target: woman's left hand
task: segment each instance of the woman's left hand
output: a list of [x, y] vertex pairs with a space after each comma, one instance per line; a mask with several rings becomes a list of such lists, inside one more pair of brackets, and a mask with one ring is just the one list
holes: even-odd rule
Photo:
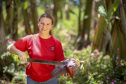
[[67, 73], [62, 75], [65, 77], [67, 77], [71, 74]]

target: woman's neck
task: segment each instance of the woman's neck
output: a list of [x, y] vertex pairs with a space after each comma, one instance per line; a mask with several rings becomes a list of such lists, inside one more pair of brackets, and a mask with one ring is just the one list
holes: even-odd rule
[[39, 36], [44, 39], [47, 39], [51, 37], [51, 36], [52, 35], [48, 34], [39, 33]]

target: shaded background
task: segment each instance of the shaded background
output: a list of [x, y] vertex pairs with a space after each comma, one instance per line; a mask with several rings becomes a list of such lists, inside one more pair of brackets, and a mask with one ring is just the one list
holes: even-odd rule
[[64, 54], [66, 59], [72, 57], [76, 55], [80, 60], [85, 61], [84, 64], [81, 64], [80, 70], [76, 77], [72, 80], [69, 76], [68, 78], [64, 77], [59, 77], [59, 84], [81, 84], [85, 83], [89, 84], [93, 83], [100, 84], [102, 83], [107, 84], [113, 83], [111, 84], [123, 84], [126, 80], [126, 70], [125, 68], [126, 64], [125, 59], [126, 61], [126, 0], [0, 0], [0, 83], [12, 83], [25, 84], [26, 78], [25, 72], [25, 68], [28, 63], [24, 63], [19, 61], [17, 55], [13, 55], [7, 52], [7, 48], [10, 44], [27, 35], [32, 34], [38, 33], [38, 29], [37, 25], [39, 16], [44, 13], [48, 13], [54, 17], [54, 26], [52, 30], [52, 34], [61, 41], [64, 50]]

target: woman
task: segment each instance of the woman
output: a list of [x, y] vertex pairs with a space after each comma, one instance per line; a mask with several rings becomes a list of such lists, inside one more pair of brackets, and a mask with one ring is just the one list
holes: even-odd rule
[[[13, 54], [17, 54], [19, 58], [20, 62], [21, 61], [27, 62], [27, 58], [25, 54], [22, 52], [27, 51], [28, 53], [30, 58], [45, 60], [54, 61], [61, 61], [65, 60], [61, 43], [60, 42], [60, 41], [51, 35], [50, 32], [53, 26], [53, 20], [51, 16], [47, 14], [44, 14], [40, 16], [38, 24], [39, 32], [38, 34], [30, 35], [24, 37], [17, 41], [8, 48], [8, 51]], [[27, 65], [26, 70], [27, 80], [27, 84], [40, 84], [38, 83], [45, 84], [58, 84], [58, 82], [57, 78], [50, 76], [51, 73], [55, 67], [54, 65], [43, 64], [37, 63], [29, 63], [31, 64]]]

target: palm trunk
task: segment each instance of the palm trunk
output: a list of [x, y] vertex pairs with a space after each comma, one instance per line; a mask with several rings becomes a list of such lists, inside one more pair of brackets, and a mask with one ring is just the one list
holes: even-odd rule
[[[124, 38], [124, 32], [122, 30], [122, 24], [120, 20], [115, 20], [115, 23], [113, 25], [113, 29], [112, 34], [113, 40], [114, 52], [117, 56], [119, 54], [119, 57], [122, 59], [126, 59], [126, 52], [125, 54], [126, 50], [126, 47], [125, 49], [126, 44]], [[119, 51], [116, 50], [119, 48]], [[119, 52], [120, 53], [118, 53], [118, 52]]]
[[[107, 21], [111, 20], [109, 18], [112, 16], [108, 14], [108, 18], [101, 16], [100, 17], [98, 20], [98, 22], [96, 26], [95, 37], [94, 35], [92, 47], [92, 53], [95, 49], [99, 49], [98, 50], [103, 52], [105, 55], [106, 51], [106, 48], [109, 46], [107, 46], [110, 40], [110, 33], [107, 28], [108, 27], [107, 22], [105, 19], [109, 20]], [[112, 0], [105, 0], [106, 7], [104, 4], [104, 9], [105, 7], [107, 11], [111, 11], [112, 14], [114, 12], [112, 11], [111, 10], [112, 5], [111, 7], [112, 4]]]
[[29, 18], [28, 14], [27, 9], [22, 8], [23, 15], [24, 19], [25, 31], [27, 35], [32, 34], [32, 33], [29, 22]]
[[120, 0], [120, 12], [121, 10], [120, 15], [122, 23], [122, 24], [124, 31], [125, 43], [126, 41], [126, 11], [125, 13], [126, 7], [124, 9], [125, 4], [126, 6], [126, 2], [124, 3], [121, 1], [123, 0]]
[[[99, 45], [102, 44], [102, 39], [104, 36], [104, 34], [102, 33], [104, 33], [107, 26], [107, 24], [104, 17], [102, 16], [100, 16], [98, 22], [97, 26], [96, 27], [95, 35], [93, 39], [92, 50], [93, 52], [95, 49], [102, 49], [99, 47], [103, 45]], [[102, 50], [98, 50], [100, 51]], [[104, 26], [103, 27], [103, 25], [104, 25]]]
[[[117, 56], [117, 54], [119, 55], [119, 58], [124, 59], [126, 60], [126, 52], [125, 54], [126, 50], [126, 35], [125, 30], [126, 32], [125, 27], [125, 20], [126, 22], [125, 16], [125, 12], [122, 10], [124, 10], [123, 6], [121, 6], [125, 4], [120, 4], [120, 5], [115, 14], [116, 16], [120, 17], [120, 19], [116, 19], [114, 23], [112, 29], [113, 27], [112, 34], [113, 42], [114, 50], [114, 54], [115, 52]], [[118, 50], [119, 53], [116, 52], [118, 51], [117, 50], [119, 47], [119, 52]], [[121, 9], [122, 11], [120, 11]]]

